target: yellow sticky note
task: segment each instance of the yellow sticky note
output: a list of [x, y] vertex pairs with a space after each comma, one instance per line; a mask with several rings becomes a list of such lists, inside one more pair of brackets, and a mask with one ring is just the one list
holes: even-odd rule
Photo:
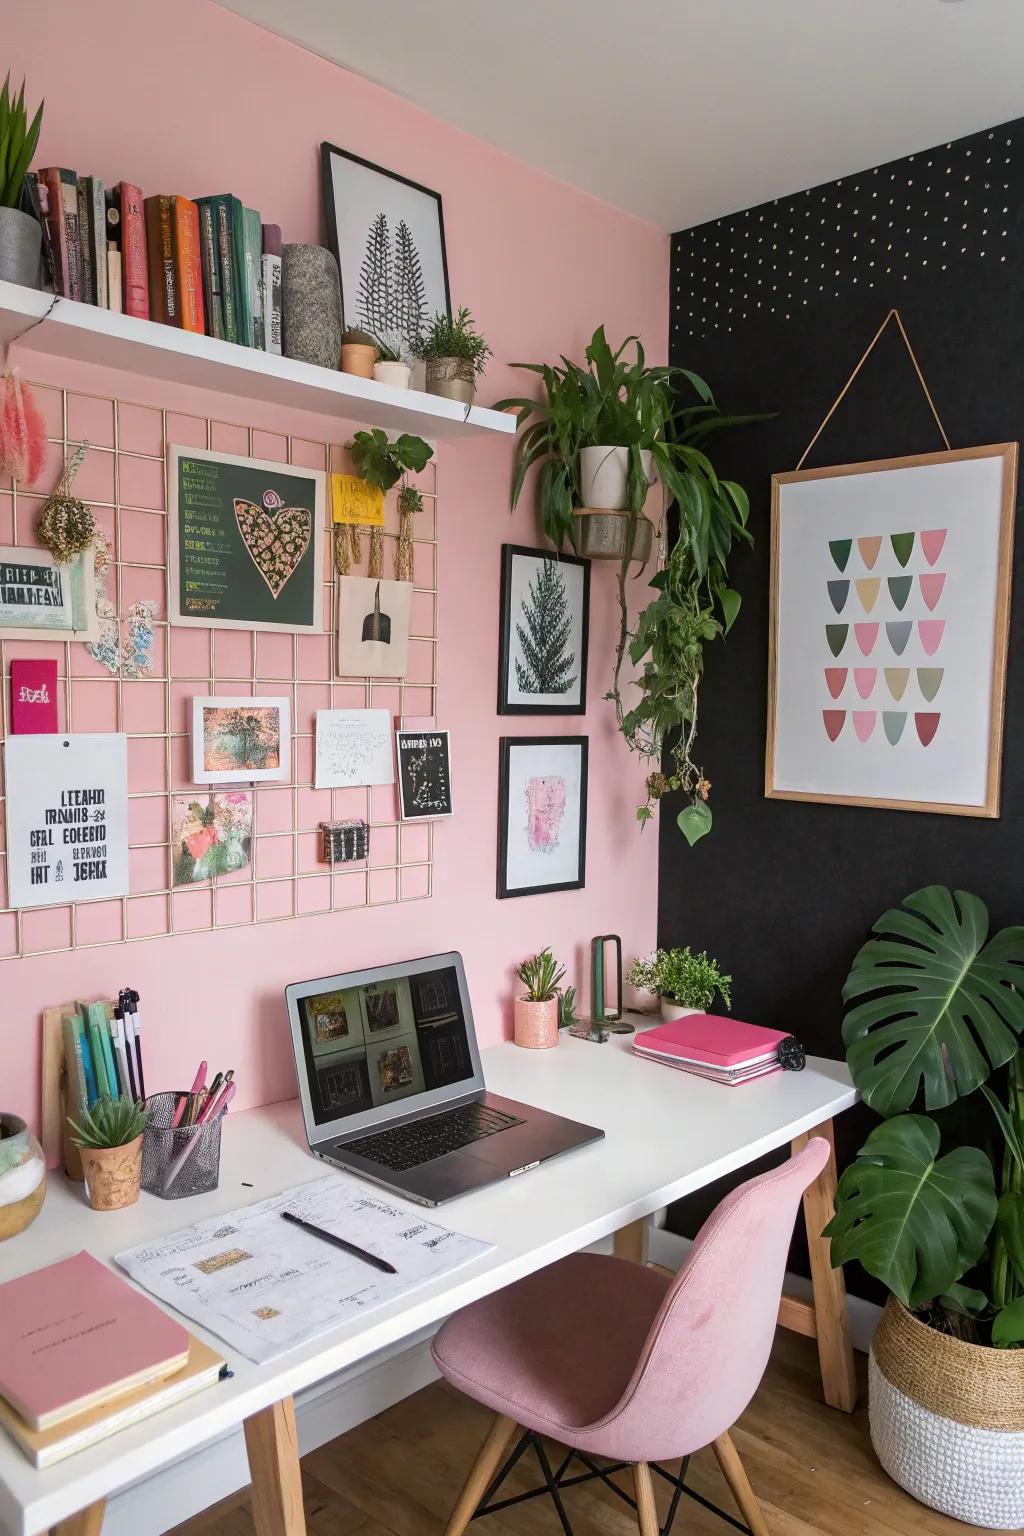
[[379, 488], [370, 485], [360, 477], [341, 473], [332, 473], [331, 478], [333, 522], [336, 523], [383, 527], [384, 523], [384, 494]]

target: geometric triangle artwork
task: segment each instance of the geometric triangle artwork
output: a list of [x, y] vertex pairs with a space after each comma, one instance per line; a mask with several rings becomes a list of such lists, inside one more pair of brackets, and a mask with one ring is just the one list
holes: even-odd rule
[[903, 697], [909, 678], [909, 668], [884, 668], [886, 682], [893, 699], [899, 701]]
[[855, 583], [859, 600], [865, 612], [871, 612], [877, 600], [880, 586], [880, 578], [858, 578]]
[[838, 657], [846, 642], [849, 630], [849, 624], [829, 624], [825, 626], [827, 643], [834, 657]]
[[852, 539], [829, 540], [829, 549], [835, 564], [841, 573], [845, 570], [850, 556], [852, 545]]
[[940, 555], [946, 539], [946, 529], [922, 531], [919, 537], [923, 553], [929, 566], [933, 566]]
[[848, 597], [850, 586], [850, 581], [836, 579], [827, 581], [827, 589], [830, 600], [834, 609], [837, 614], [841, 613]]
[[933, 701], [941, 685], [944, 674], [944, 668], [934, 668], [918, 667], [916, 671], [919, 688], [925, 700], [929, 702]]
[[833, 699], [838, 699], [845, 685], [848, 674], [848, 668], [824, 668], [827, 689]]
[[881, 545], [881, 536], [866, 536], [857, 538], [858, 548], [865, 567], [870, 570], [874, 567]]
[[915, 716], [915, 724], [918, 736], [922, 746], [927, 747], [934, 738], [940, 719], [940, 713], [927, 713], [917, 712]]
[[930, 572], [921, 574], [918, 579], [922, 596], [929, 610], [934, 611], [942, 595], [946, 577], [945, 573]]
[[842, 730], [846, 717], [846, 710], [823, 710], [823, 720], [828, 737], [831, 742], [835, 742]]
[[883, 724], [886, 737], [891, 745], [896, 745], [902, 736], [907, 716], [905, 712], [883, 712]]
[[898, 610], [902, 611], [910, 594], [913, 578], [906, 575], [900, 576], [890, 576], [887, 581], [891, 598]]
[[890, 534], [890, 541], [895, 555], [900, 565], [905, 568], [910, 558], [913, 548], [915, 537], [913, 532], [908, 533]]
[[913, 626], [911, 621], [888, 621], [886, 625], [886, 634], [892, 648], [897, 655], [901, 655], [905, 649], [911, 633]]

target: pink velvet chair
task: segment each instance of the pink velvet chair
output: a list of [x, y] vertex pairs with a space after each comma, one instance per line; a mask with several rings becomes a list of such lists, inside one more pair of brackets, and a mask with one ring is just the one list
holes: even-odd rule
[[[767, 1528], [729, 1432], [762, 1381], [774, 1336], [790, 1240], [801, 1198], [829, 1160], [829, 1143], [817, 1137], [778, 1169], [748, 1181], [726, 1197], [703, 1226], [678, 1276], [617, 1258], [584, 1253], [570, 1256], [466, 1308], [448, 1320], [435, 1337], [432, 1355], [443, 1377], [494, 1411], [497, 1415], [449, 1520], [445, 1536], [461, 1536], [483, 1500], [489, 1504], [500, 1482], [529, 1444], [535, 1446], [545, 1478], [544, 1490], [552, 1494], [564, 1530], [570, 1531], [559, 1490], [588, 1478], [565, 1479], [566, 1468], [576, 1454], [596, 1477], [632, 1464], [640, 1536], [659, 1536], [651, 1467], [711, 1445], [752, 1536], [767, 1536]], [[551, 1472], [540, 1436], [555, 1440], [570, 1449], [557, 1474]], [[497, 1477], [518, 1430], [526, 1432]], [[611, 1458], [617, 1468], [599, 1468], [590, 1458]], [[672, 1517], [682, 1492], [685, 1466], [672, 1502]]]

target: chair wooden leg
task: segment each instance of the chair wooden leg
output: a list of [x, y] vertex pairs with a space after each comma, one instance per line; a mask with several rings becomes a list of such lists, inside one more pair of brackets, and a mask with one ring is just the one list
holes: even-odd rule
[[652, 1475], [648, 1463], [634, 1463], [632, 1468], [634, 1489], [637, 1509], [637, 1517], [640, 1536], [659, 1536], [660, 1524], [656, 1508]]
[[829, 1160], [816, 1181], [804, 1192], [803, 1203], [814, 1298], [814, 1318], [824, 1397], [829, 1406], [850, 1413], [856, 1406], [858, 1391], [847, 1313], [845, 1283], [842, 1268], [832, 1269], [829, 1242], [820, 1235], [834, 1213], [834, 1201], [837, 1179], [833, 1126], [830, 1120], [792, 1141], [792, 1150], [797, 1153], [811, 1137], [824, 1136], [832, 1148]]
[[769, 1531], [758, 1501], [751, 1487], [741, 1460], [729, 1432], [725, 1432], [712, 1443], [714, 1453], [743, 1518], [753, 1536], [769, 1536]]
[[287, 1397], [244, 1420], [244, 1433], [252, 1484], [252, 1516], [257, 1536], [306, 1536], [306, 1529], [294, 1407], [291, 1397]]
[[462, 1536], [469, 1524], [479, 1503], [498, 1469], [513, 1437], [519, 1428], [515, 1421], [498, 1413], [494, 1419], [487, 1436], [475, 1460], [445, 1528], [445, 1536]]
[[100, 1536], [105, 1510], [105, 1500], [102, 1499], [62, 1521], [54, 1528], [53, 1536]]

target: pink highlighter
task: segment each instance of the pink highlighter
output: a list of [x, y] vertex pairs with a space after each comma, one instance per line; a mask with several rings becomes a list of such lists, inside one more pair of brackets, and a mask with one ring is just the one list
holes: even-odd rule
[[196, 1123], [201, 1125], [215, 1118], [222, 1110], [227, 1108], [236, 1091], [236, 1084], [232, 1081], [226, 1081], [223, 1089], [216, 1097], [208, 1100]]
[[179, 1126], [186, 1108], [191, 1102], [192, 1098], [204, 1085], [208, 1068], [207, 1060], [202, 1060], [197, 1071], [190, 1093], [181, 1097], [172, 1117], [171, 1125], [172, 1129]]

